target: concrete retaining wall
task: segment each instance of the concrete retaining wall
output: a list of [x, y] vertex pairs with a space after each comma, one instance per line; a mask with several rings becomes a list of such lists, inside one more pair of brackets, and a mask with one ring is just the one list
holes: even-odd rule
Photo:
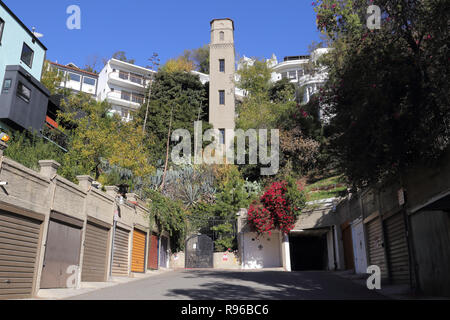
[[[58, 163], [50, 160], [40, 162], [40, 172], [36, 172], [23, 166], [16, 162], [3, 156], [3, 149], [0, 149], [0, 180], [8, 183], [0, 192], [0, 209], [18, 214], [35, 218], [43, 221], [38, 252], [36, 272], [34, 278], [33, 296], [39, 290], [44, 259], [49, 221], [51, 212], [53, 212], [84, 221], [84, 226], [82, 232], [82, 240], [84, 237], [88, 218], [102, 222], [112, 226], [114, 221], [114, 216], [117, 211], [121, 212], [117, 217], [117, 224], [131, 230], [137, 228], [147, 232], [147, 243], [150, 229], [155, 229], [155, 226], [150, 226], [149, 219], [149, 213], [145, 203], [134, 194], [127, 195], [127, 199], [121, 206], [115, 201], [118, 191], [118, 187], [106, 187], [106, 193], [92, 186], [93, 178], [86, 176], [78, 176], [79, 184], [75, 184], [57, 175]], [[83, 242], [80, 256], [77, 286], [80, 285], [83, 260]], [[110, 263], [110, 253], [108, 253], [108, 267]], [[132, 250], [130, 245], [130, 256]]]

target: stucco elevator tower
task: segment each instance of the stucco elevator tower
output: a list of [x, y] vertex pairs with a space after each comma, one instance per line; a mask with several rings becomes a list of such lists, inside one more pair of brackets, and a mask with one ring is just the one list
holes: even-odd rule
[[[235, 129], [235, 57], [234, 34], [234, 24], [233, 20], [227, 18], [225, 19], [215, 19], [211, 21], [210, 65], [210, 82], [209, 105], [209, 122], [215, 129], [219, 129], [223, 133], [228, 129]], [[231, 137], [225, 133], [224, 142], [228, 144]]]

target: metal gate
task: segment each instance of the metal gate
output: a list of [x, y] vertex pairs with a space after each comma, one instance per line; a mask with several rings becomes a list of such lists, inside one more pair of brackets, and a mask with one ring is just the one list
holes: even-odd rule
[[213, 268], [213, 258], [214, 244], [211, 238], [205, 235], [195, 235], [186, 240], [185, 268]]
[[23, 217], [0, 210], [0, 299], [28, 297], [32, 295], [33, 284], [36, 271], [35, 265], [39, 242], [39, 237], [41, 226], [41, 222], [33, 219]]
[[409, 267], [409, 258], [407, 241], [405, 223], [403, 213], [402, 211], [390, 217], [385, 220], [385, 231], [386, 236], [389, 273], [391, 281], [396, 284], [408, 284], [410, 280]]
[[87, 224], [84, 245], [84, 249], [82, 269], [82, 275], [81, 277], [82, 281], [91, 282], [101, 282], [106, 281], [107, 277], [108, 242], [109, 229], [89, 222]]
[[148, 254], [148, 259], [147, 268], [150, 269], [154, 269], [154, 270], [158, 269], [158, 237], [156, 234], [152, 233], [150, 239]]
[[128, 276], [129, 274], [129, 231], [118, 227], [116, 227], [114, 239], [114, 249], [112, 267], [112, 276]]
[[387, 272], [384, 251], [384, 243], [383, 239], [382, 226], [380, 221], [378, 217], [377, 217], [366, 224], [368, 236], [369, 265], [376, 265], [380, 267], [381, 273], [381, 278], [387, 278], [388, 276]]
[[146, 233], [143, 232], [136, 229], [134, 229], [133, 234], [132, 262], [131, 271], [134, 272], [144, 273], [145, 271], [145, 262], [146, 240]]
[[82, 229], [83, 224], [80, 220], [81, 225], [76, 222], [72, 225], [69, 221], [73, 219], [67, 217], [64, 221], [50, 220], [48, 230], [45, 254], [40, 288], [44, 289], [53, 288], [66, 288], [72, 285], [67, 283], [68, 279], [79, 265], [81, 247]]

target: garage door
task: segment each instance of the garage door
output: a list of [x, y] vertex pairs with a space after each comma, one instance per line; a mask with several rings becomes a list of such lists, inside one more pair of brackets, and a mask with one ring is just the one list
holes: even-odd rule
[[112, 275], [117, 276], [128, 276], [129, 272], [128, 270], [129, 262], [128, 258], [129, 256], [129, 231], [121, 228], [117, 227], [115, 231], [114, 244], [114, 250], [112, 268]]
[[49, 223], [43, 269], [42, 272], [40, 288], [44, 289], [51, 288], [65, 288], [73, 286], [75, 283], [68, 283], [69, 277], [76, 279], [71, 276], [79, 266], [80, 252], [81, 250], [82, 222], [78, 225], [72, 225], [65, 221], [50, 220]]
[[380, 267], [381, 271], [381, 278], [388, 278], [384, 253], [384, 247], [381, 222], [376, 218], [367, 223], [368, 242], [369, 256], [369, 265], [376, 265]]
[[156, 234], [152, 234], [150, 239], [148, 257], [148, 261], [147, 268], [155, 270], [158, 269], [158, 237]]
[[134, 229], [133, 234], [133, 239], [132, 260], [132, 264], [131, 271], [134, 272], [145, 272], [145, 260], [146, 238], [146, 233], [143, 232], [136, 229]]
[[12, 298], [29, 297], [32, 293], [33, 281], [35, 274], [35, 264], [38, 248], [39, 236], [41, 225], [39, 221], [0, 211], [0, 299]]
[[109, 229], [89, 222], [87, 223], [84, 247], [82, 275], [82, 281], [91, 282], [101, 282], [106, 281], [107, 275], [108, 245], [108, 241]]
[[161, 237], [160, 257], [160, 267], [167, 268], [168, 268], [168, 253], [169, 255], [168, 248], [168, 238], [166, 237]]
[[402, 211], [392, 216], [385, 220], [386, 236], [389, 271], [390, 278], [392, 282], [398, 284], [408, 284], [410, 280], [409, 269], [409, 260], [407, 240], [406, 235], [406, 230]]
[[343, 241], [344, 253], [345, 269], [347, 270], [354, 269], [354, 260], [353, 243], [352, 239], [351, 226], [349, 223], [346, 223], [341, 226], [342, 228], [342, 239]]

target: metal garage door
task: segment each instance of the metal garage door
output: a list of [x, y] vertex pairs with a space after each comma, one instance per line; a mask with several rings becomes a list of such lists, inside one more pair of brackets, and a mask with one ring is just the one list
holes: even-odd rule
[[133, 239], [132, 260], [132, 264], [131, 271], [134, 272], [141, 272], [141, 273], [145, 272], [145, 262], [146, 240], [146, 233], [143, 232], [136, 229], [134, 229], [133, 234]]
[[149, 247], [147, 268], [150, 269], [158, 269], [158, 237], [156, 234], [152, 234], [150, 240]]
[[128, 271], [129, 261], [128, 263], [129, 251], [129, 231], [117, 227], [115, 231], [114, 242], [114, 250], [112, 266], [112, 275], [117, 276], [128, 276], [129, 272]]
[[405, 284], [409, 283], [409, 256], [403, 212], [399, 212], [385, 220], [387, 249], [389, 273], [392, 283]]
[[347, 270], [354, 269], [355, 267], [354, 262], [353, 241], [352, 242], [351, 225], [348, 223], [346, 223], [341, 226], [342, 230], [342, 239], [343, 241], [344, 253], [345, 269]]
[[38, 248], [39, 236], [41, 225], [39, 221], [0, 211], [0, 299], [11, 298], [29, 297], [32, 293], [33, 281], [35, 274], [35, 264]]
[[87, 224], [84, 245], [83, 264], [81, 281], [92, 282], [101, 282], [106, 281], [107, 277], [108, 244], [109, 229], [89, 222]]
[[65, 221], [50, 220], [49, 223], [43, 269], [42, 272], [40, 288], [44, 289], [49, 288], [65, 288], [73, 286], [75, 283], [68, 283], [69, 277], [76, 279], [71, 276], [79, 266], [80, 253], [81, 249], [82, 227], [83, 223], [77, 226], [69, 224]]
[[384, 247], [382, 231], [382, 227], [379, 218], [375, 218], [366, 224], [368, 237], [369, 261], [369, 265], [377, 265], [381, 270], [381, 278], [388, 278], [384, 253]]

